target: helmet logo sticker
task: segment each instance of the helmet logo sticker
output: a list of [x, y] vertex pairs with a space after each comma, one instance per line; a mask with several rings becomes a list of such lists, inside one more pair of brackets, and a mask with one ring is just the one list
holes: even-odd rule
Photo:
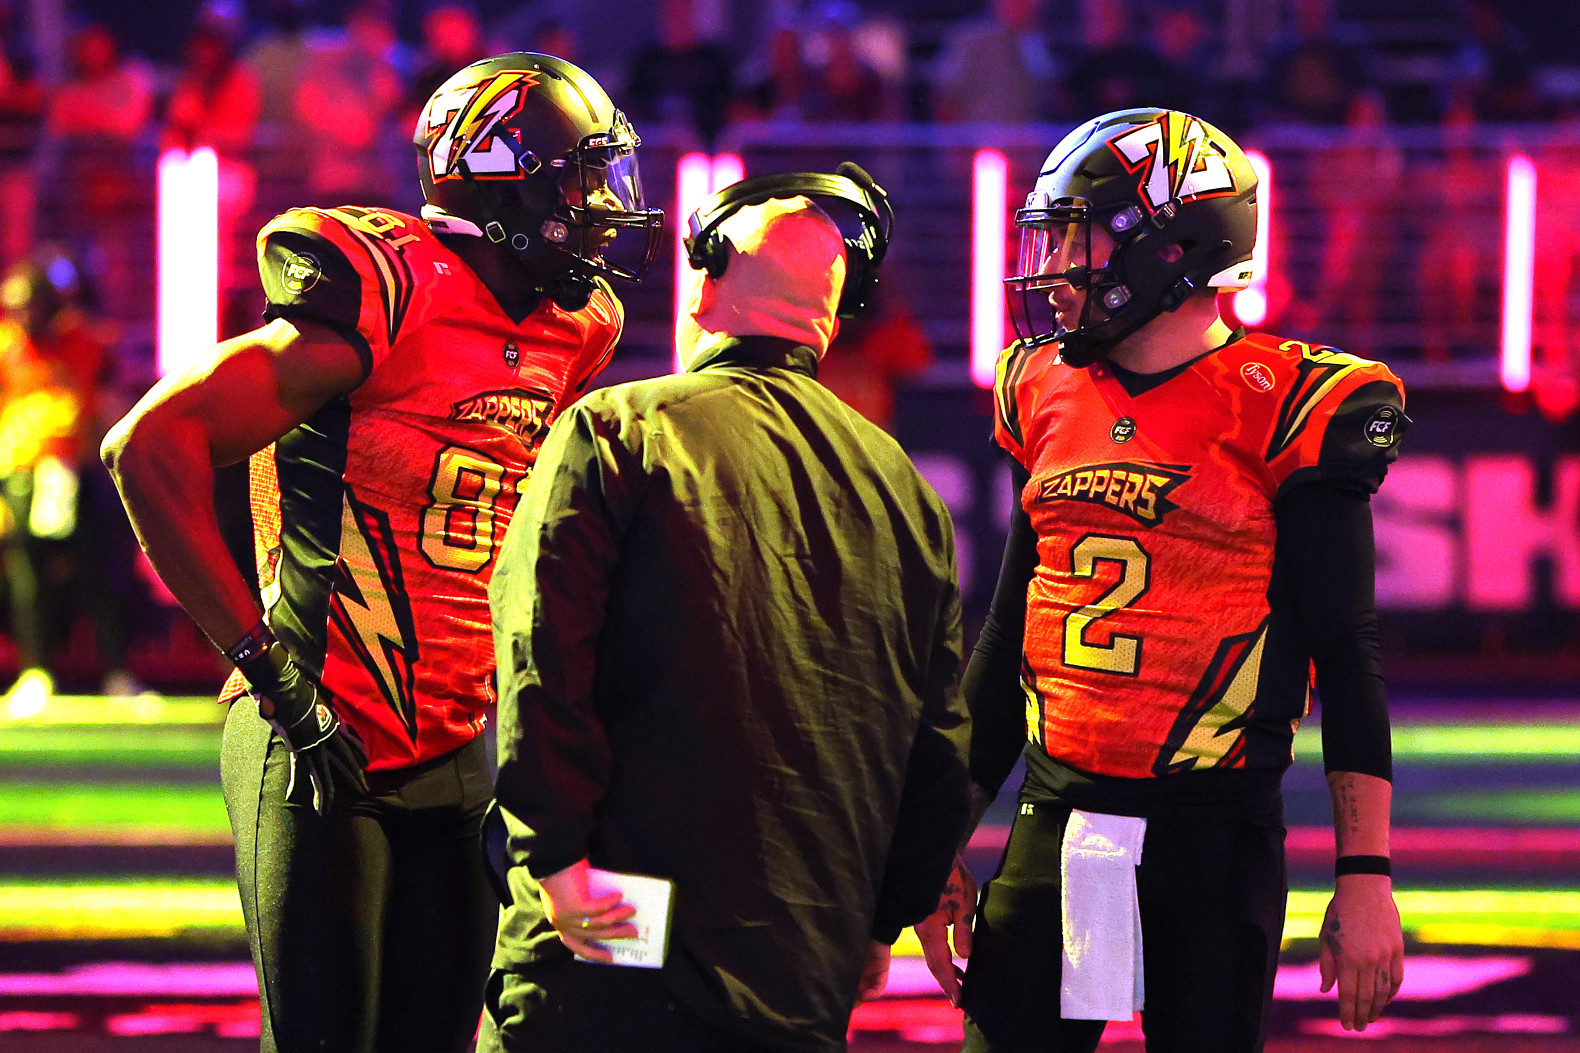
[[319, 280], [322, 274], [321, 266], [318, 260], [310, 254], [298, 253], [290, 256], [282, 266], [281, 281], [284, 288], [293, 295], [299, 295], [311, 289]]
[[1137, 425], [1133, 418], [1126, 416], [1117, 419], [1111, 427], [1110, 435], [1111, 441], [1117, 444], [1123, 444], [1134, 438], [1137, 433]]
[[1398, 410], [1391, 406], [1384, 405], [1378, 408], [1368, 420], [1364, 430], [1367, 441], [1376, 447], [1383, 448], [1391, 447], [1398, 439], [1397, 427], [1400, 415]]
[[1153, 211], [1168, 210], [1173, 202], [1234, 193], [1236, 189], [1233, 177], [1220, 148], [1209, 140], [1207, 127], [1200, 121], [1188, 115], [1172, 111], [1160, 115], [1154, 120], [1128, 130], [1108, 141], [1108, 146], [1119, 156], [1127, 171], [1140, 174], [1139, 197]]
[[433, 181], [461, 178], [461, 161], [473, 176], [481, 178], [521, 178], [523, 173], [517, 150], [504, 140], [503, 134], [495, 134], [496, 127], [520, 108], [527, 91], [539, 82], [540, 74], [536, 71], [507, 70], [499, 72], [480, 83], [435, 95], [422, 119], [429, 138], [428, 161]]
[[1249, 387], [1264, 393], [1271, 391], [1275, 383], [1270, 369], [1262, 363], [1256, 362], [1248, 362], [1241, 367], [1240, 372], [1242, 378]]

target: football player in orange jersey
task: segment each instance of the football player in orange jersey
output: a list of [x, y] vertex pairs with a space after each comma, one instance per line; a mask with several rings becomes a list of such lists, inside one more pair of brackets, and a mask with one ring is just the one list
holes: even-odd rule
[[[1219, 130], [1187, 113], [1141, 108], [1108, 114], [1079, 126], [1054, 148], [1016, 221], [1023, 230], [1019, 272], [1007, 282], [1019, 340], [1000, 358], [994, 438], [1010, 454], [1017, 502], [996, 594], [963, 683], [974, 721], [972, 764], [979, 816], [1023, 752], [1027, 771], [1005, 855], [977, 904], [972, 876], [959, 864], [936, 914], [917, 928], [935, 977], [966, 1013], [967, 1050], [1095, 1050], [1106, 1021], [1141, 1010], [1148, 1050], [1253, 1051], [1263, 1048], [1287, 898], [1280, 785], [1313, 670], [1323, 703], [1322, 740], [1337, 834], [1335, 891], [1321, 935], [1323, 989], [1337, 983], [1342, 1025], [1362, 1030], [1400, 989], [1403, 941], [1389, 876], [1390, 740], [1374, 603], [1374, 552], [1370, 504], [1406, 426], [1401, 383], [1386, 367], [1327, 347], [1232, 328], [1220, 318], [1214, 294], [1246, 285], [1255, 237], [1256, 177], [1243, 152]], [[950, 959], [949, 936], [970, 963], [962, 984]]]
[[[258, 236], [267, 323], [159, 383], [108, 436], [103, 449], [146, 553], [174, 594], [238, 669], [224, 692], [230, 707], [222, 747], [222, 781], [236, 843], [239, 887], [260, 986], [264, 1049], [432, 1053], [471, 1048], [499, 910], [483, 869], [476, 834], [492, 791], [483, 731], [494, 693], [487, 588], [497, 550], [550, 421], [603, 367], [620, 332], [624, 313], [606, 278], [640, 279], [657, 249], [663, 214], [644, 205], [631, 126], [592, 77], [559, 58], [515, 52], [472, 64], [443, 84], [428, 101], [414, 133], [425, 203], [421, 218], [369, 207], [300, 208], [273, 219]], [[259, 597], [227, 552], [212, 501], [216, 468], [249, 459]]]

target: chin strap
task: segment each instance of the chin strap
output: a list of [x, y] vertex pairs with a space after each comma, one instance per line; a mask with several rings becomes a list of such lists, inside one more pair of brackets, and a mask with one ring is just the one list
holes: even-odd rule
[[[533, 247], [530, 237], [523, 233], [510, 234], [503, 222], [487, 203], [486, 195], [478, 192], [477, 203], [484, 223], [481, 227], [434, 206], [424, 205], [421, 216], [437, 232], [480, 237], [508, 251], [536, 279], [537, 275], [523, 254]], [[563, 255], [564, 270], [537, 281], [538, 290], [563, 310], [578, 311], [587, 305], [596, 286], [594, 278], [577, 265], [575, 255], [546, 242], [544, 251]], [[457, 160], [457, 167], [464, 181], [476, 189], [476, 180], [465, 160]], [[546, 225], [559, 222], [551, 219]]]
[[595, 281], [584, 275], [571, 271], [546, 280], [541, 287], [543, 294], [561, 308], [568, 311], [576, 311], [586, 307], [596, 287]]

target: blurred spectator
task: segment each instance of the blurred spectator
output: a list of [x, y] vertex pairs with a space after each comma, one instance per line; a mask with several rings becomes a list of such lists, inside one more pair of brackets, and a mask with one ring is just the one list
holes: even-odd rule
[[5, 267], [25, 256], [32, 244], [37, 193], [35, 162], [37, 145], [43, 125], [46, 102], [43, 86], [34, 74], [33, 64], [18, 38], [14, 5], [8, 0], [0, 0], [0, 267]]
[[814, 121], [872, 121], [896, 116], [898, 101], [861, 47], [856, 33], [860, 20], [860, 9], [849, 3], [826, 3], [820, 10], [818, 31], [815, 35], [816, 59], [812, 67], [814, 72], [802, 101], [803, 116]]
[[293, 127], [297, 121], [296, 106], [297, 88], [308, 53], [305, 0], [263, 0], [261, 14], [266, 27], [245, 53], [242, 59], [258, 79], [260, 90], [259, 122], [271, 141], [278, 137], [281, 130]]
[[477, 13], [470, 5], [456, 2], [439, 2], [428, 8], [422, 17], [422, 46], [417, 58], [416, 72], [407, 88], [404, 125], [413, 129], [429, 97], [451, 76], [466, 66], [495, 53], [487, 48]]
[[1572, 106], [1560, 114], [1536, 159], [1539, 171], [1536, 232], [1536, 308], [1532, 386], [1537, 405], [1550, 419], [1561, 420], [1573, 413], [1580, 398], [1576, 383], [1580, 378], [1580, 315], [1572, 307], [1580, 253], [1580, 109]]
[[140, 170], [134, 146], [150, 128], [155, 100], [155, 77], [144, 60], [122, 56], [116, 39], [104, 25], [92, 23], [73, 34], [68, 47], [71, 75], [57, 91], [47, 111], [46, 128], [63, 148], [53, 172], [51, 210], [91, 240], [93, 257], [107, 306], [114, 311], [133, 311], [145, 301], [146, 200], [139, 197], [140, 182], [127, 175]]
[[1348, 119], [1354, 94], [1370, 86], [1371, 54], [1364, 38], [1339, 26], [1334, 17], [1333, 0], [1291, 0], [1291, 26], [1267, 66], [1269, 74], [1263, 100], [1268, 109], [1263, 118], [1321, 125], [1341, 125]]
[[78, 612], [93, 614], [107, 693], [135, 693], [137, 687], [125, 670], [124, 624], [115, 605], [127, 594], [115, 586], [127, 576], [128, 558], [118, 574], [104, 563], [111, 551], [128, 554], [112, 542], [128, 528], [116, 512], [113, 488], [98, 463], [97, 449], [102, 430], [97, 410], [99, 390], [109, 366], [107, 335], [80, 308], [81, 281], [74, 262], [64, 255], [46, 248], [8, 270], [0, 286], [0, 517], [0, 548], [22, 674], [5, 697], [5, 710], [12, 716], [30, 715], [44, 708], [55, 686], [50, 653], [70, 629]]
[[648, 127], [650, 122], [692, 130], [711, 151], [724, 127], [732, 95], [732, 66], [722, 47], [701, 38], [693, 0], [660, 0], [657, 12], [660, 40], [638, 51], [630, 67], [625, 93], [619, 98], [639, 127]]
[[219, 281], [224, 293], [251, 286], [253, 252], [248, 224], [257, 180], [251, 154], [261, 106], [261, 88], [256, 72], [237, 58], [231, 27], [219, 19], [202, 18], [187, 40], [186, 61], [168, 102], [160, 148], [189, 150], [212, 146], [218, 158]]
[[732, 104], [732, 120], [800, 120], [806, 115], [802, 106], [815, 75], [802, 54], [800, 32], [794, 24], [783, 20], [770, 27], [764, 50], [743, 70], [746, 86]]
[[213, 147], [223, 160], [244, 161], [250, 152], [261, 107], [261, 86], [255, 71], [237, 60], [233, 39], [222, 26], [200, 21], [188, 39], [185, 62], [169, 99], [160, 147], [192, 150], [202, 146]]
[[1490, 0], [1467, 0], [1464, 4], [1465, 39], [1452, 57], [1449, 81], [1456, 91], [1468, 90], [1478, 117], [1491, 122], [1523, 121], [1541, 117], [1541, 101], [1533, 77], [1536, 62], [1531, 43]]
[[297, 89], [296, 107], [301, 119], [311, 131], [305, 142], [308, 197], [325, 202], [377, 206], [389, 203], [393, 190], [392, 174], [409, 171], [411, 127], [396, 128], [405, 92], [396, 57], [397, 38], [387, 0], [362, 0], [348, 12], [344, 34], [312, 46]]
[[[539, 25], [532, 34], [532, 50], [538, 53], [551, 55], [579, 65], [578, 56], [580, 49], [576, 34], [569, 26], [557, 20], [552, 19]], [[497, 49], [491, 48], [489, 53], [497, 53]]]
[[1166, 86], [1164, 62], [1135, 29], [1131, 0], [1082, 0], [1082, 48], [1075, 56], [1063, 79], [1063, 113], [1087, 116], [1142, 106], [1158, 106]]
[[1200, 116], [1224, 128], [1228, 109], [1217, 79], [1219, 42], [1214, 36], [1198, 4], [1180, 0], [1168, 0], [1152, 11], [1150, 22], [1152, 46], [1161, 63], [1160, 94], [1152, 104], [1180, 110]]
[[1308, 313], [1297, 322], [1305, 332], [1320, 327], [1346, 326], [1344, 350], [1372, 358], [1380, 351], [1376, 326], [1384, 264], [1398, 242], [1392, 231], [1395, 203], [1403, 163], [1401, 151], [1393, 139], [1381, 95], [1371, 90], [1354, 95], [1341, 139], [1308, 172], [1312, 195], [1321, 212], [1323, 231], [1315, 301], [1315, 318]]
[[1042, 0], [993, 0], [991, 13], [981, 19], [962, 22], [946, 36], [934, 72], [933, 107], [935, 118], [944, 121], [1019, 123], [1042, 120], [1048, 116], [1048, 97], [1058, 79], [1059, 68], [1040, 24]]
[[90, 24], [73, 35], [69, 47], [72, 74], [56, 93], [49, 110], [49, 130], [56, 136], [90, 138], [100, 145], [107, 140], [127, 144], [138, 139], [149, 126], [154, 111], [154, 76], [144, 61], [121, 56], [117, 40], [104, 25]]
[[1411, 181], [1436, 198], [1422, 211], [1426, 226], [1421, 243], [1417, 282], [1423, 353], [1431, 361], [1446, 361], [1455, 345], [1487, 346], [1492, 338], [1483, 339], [1477, 328], [1480, 277], [1494, 271], [1500, 238], [1500, 194], [1498, 166], [1492, 156], [1478, 156], [1475, 149], [1476, 117], [1469, 103], [1461, 99], [1446, 110], [1441, 123], [1442, 160], [1423, 162]]
[[876, 287], [874, 302], [864, 315], [842, 321], [833, 341], [818, 367], [818, 379], [835, 394], [871, 422], [893, 433], [897, 388], [926, 372], [933, 362], [932, 348], [920, 323], [906, 305], [902, 289], [893, 284], [891, 273]]

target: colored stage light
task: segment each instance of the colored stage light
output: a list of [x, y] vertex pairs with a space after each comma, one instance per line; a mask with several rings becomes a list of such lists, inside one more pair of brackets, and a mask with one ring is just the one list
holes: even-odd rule
[[[1414, 724], [1402, 721], [1393, 726], [1393, 756], [1408, 763], [1506, 764], [1512, 761], [1571, 763], [1580, 755], [1580, 724], [1552, 722], [1523, 724], [1459, 723]], [[1295, 738], [1296, 758], [1302, 762], [1318, 762], [1321, 755], [1319, 724], [1304, 722]]]
[[218, 165], [214, 149], [205, 147], [191, 152], [169, 150], [160, 155], [157, 167], [157, 332], [156, 367], [161, 376], [180, 368], [218, 341], [219, 288]]
[[62, 770], [89, 766], [104, 768], [186, 767], [211, 772], [217, 762], [222, 726], [215, 724], [207, 727], [177, 726], [162, 728], [141, 726], [31, 727], [0, 727], [0, 772], [25, 767], [51, 767]]
[[1459, 790], [1450, 794], [1412, 796], [1408, 801], [1396, 801], [1396, 811], [1414, 822], [1445, 820], [1475, 824], [1555, 826], [1580, 824], [1580, 790], [1561, 790], [1554, 788], [1524, 788], [1518, 789], [1475, 791]]
[[[1419, 943], [1489, 945], [1516, 947], [1563, 947], [1580, 949], [1580, 889], [1402, 889], [1393, 893], [1407, 932]], [[1311, 890], [1290, 890], [1284, 942], [1317, 938], [1332, 890]]]
[[217, 784], [120, 783], [64, 784], [9, 782], [0, 796], [0, 837], [22, 836], [28, 831], [84, 831], [90, 838], [114, 832], [118, 843], [143, 831], [157, 832], [154, 843], [167, 836], [203, 834], [228, 840], [230, 836], [228, 820]]
[[1249, 326], [1259, 326], [1266, 321], [1268, 313], [1268, 290], [1271, 254], [1271, 221], [1273, 206], [1273, 179], [1270, 161], [1260, 151], [1246, 151], [1246, 156], [1257, 176], [1257, 220], [1256, 241], [1252, 259], [1253, 275], [1251, 285], [1233, 295], [1233, 311], [1239, 321]]
[[0, 882], [0, 942], [158, 938], [243, 939], [243, 921], [234, 879], [195, 878], [42, 883]]
[[[724, 154], [713, 157], [696, 152], [683, 155], [677, 164], [676, 179], [674, 296], [674, 320], [678, 322], [684, 309], [682, 297], [691, 269], [683, 240], [689, 236], [689, 217], [712, 194], [744, 178], [744, 164], [740, 155]], [[673, 371], [680, 373], [683, 369], [677, 352], [673, 362]]]
[[1521, 393], [1529, 388], [1531, 378], [1534, 295], [1535, 236], [1537, 173], [1533, 161], [1525, 155], [1515, 155], [1508, 160], [1506, 183], [1505, 247], [1500, 375], [1504, 389]]
[[204, 996], [213, 998], [257, 996], [257, 980], [252, 963], [239, 961], [146, 963], [125, 961], [77, 964], [58, 972], [0, 973], [0, 996], [65, 997], [77, 996], [160, 997]]
[[156, 725], [162, 727], [173, 725], [216, 725], [223, 724], [225, 709], [217, 704], [213, 696], [165, 696], [146, 694], [130, 697], [54, 695], [41, 713], [23, 718], [10, 718], [0, 714], [0, 735], [7, 727]]
[[983, 148], [974, 154], [973, 165], [970, 355], [971, 378], [979, 387], [992, 387], [997, 358], [1006, 345], [1004, 280], [1006, 267], [1007, 161], [1003, 152]]

